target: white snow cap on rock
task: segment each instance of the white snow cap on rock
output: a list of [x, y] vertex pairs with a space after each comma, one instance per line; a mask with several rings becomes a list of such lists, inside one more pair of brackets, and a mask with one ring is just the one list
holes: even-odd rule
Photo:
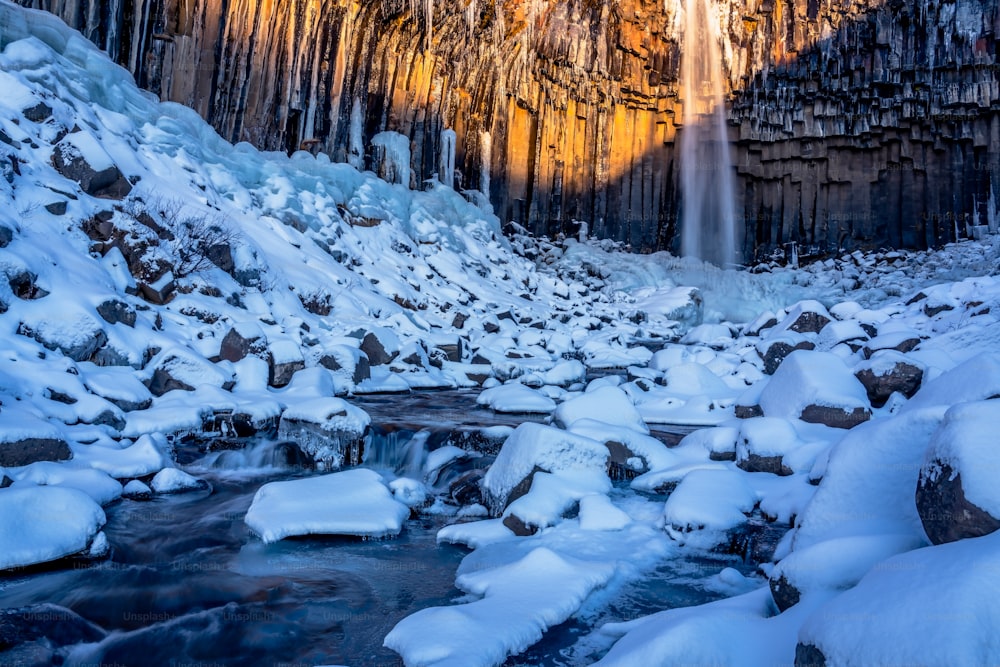
[[86, 550], [105, 522], [106, 518], [102, 508], [84, 492], [76, 489], [51, 486], [24, 486], [24, 487], [0, 489], [0, 570], [48, 562]]

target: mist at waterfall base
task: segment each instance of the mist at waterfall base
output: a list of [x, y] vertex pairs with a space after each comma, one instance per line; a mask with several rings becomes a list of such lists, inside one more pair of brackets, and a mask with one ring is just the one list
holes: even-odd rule
[[734, 206], [735, 186], [726, 125], [725, 96], [725, 72], [723, 67], [719, 25], [712, 0], [684, 0], [684, 33], [681, 75], [683, 98], [683, 124], [680, 130], [678, 159], [681, 191], [681, 252], [683, 256], [696, 258], [721, 266], [737, 263], [739, 243]]

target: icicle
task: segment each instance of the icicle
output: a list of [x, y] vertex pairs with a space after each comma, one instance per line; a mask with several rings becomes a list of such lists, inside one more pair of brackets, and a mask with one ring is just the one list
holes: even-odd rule
[[371, 144], [375, 148], [377, 173], [382, 178], [391, 183], [400, 183], [409, 189], [411, 176], [410, 163], [410, 143], [409, 138], [396, 132], [387, 131], [376, 134], [371, 140]]

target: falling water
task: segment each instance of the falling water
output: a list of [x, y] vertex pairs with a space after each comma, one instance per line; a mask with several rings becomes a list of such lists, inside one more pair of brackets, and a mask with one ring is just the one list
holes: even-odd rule
[[685, 18], [681, 77], [683, 89], [683, 125], [680, 135], [680, 154], [679, 165], [682, 195], [682, 254], [721, 265], [736, 262], [738, 242], [734, 208], [734, 187], [726, 125], [725, 98], [725, 74], [722, 63], [719, 22], [712, 0], [684, 0]]

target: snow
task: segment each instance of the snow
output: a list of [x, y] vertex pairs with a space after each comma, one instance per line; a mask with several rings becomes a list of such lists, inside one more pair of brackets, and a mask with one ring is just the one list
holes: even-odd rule
[[79, 489], [52, 486], [27, 487], [0, 489], [0, 571], [52, 561], [85, 550], [105, 523], [105, 515], [99, 504]]
[[703, 548], [710, 548], [725, 540], [727, 532], [745, 523], [757, 500], [756, 496], [741, 474], [732, 470], [716, 469], [701, 469], [688, 472], [664, 504], [663, 516], [667, 532], [675, 539], [686, 544]]
[[580, 528], [584, 530], [601, 531], [615, 531], [620, 530], [629, 524], [632, 520], [627, 513], [616, 507], [607, 496], [599, 494], [588, 494], [579, 499], [579, 516]]
[[122, 496], [123, 491], [122, 484], [106, 473], [92, 468], [76, 467], [77, 463], [68, 464], [40, 461], [10, 472], [18, 485], [29, 483], [33, 484], [76, 489], [82, 491], [94, 501], [103, 506], [110, 504]]
[[608, 449], [599, 442], [552, 427], [533, 423], [522, 423], [505, 441], [495, 461], [483, 478], [481, 486], [493, 505], [504, 506], [511, 491], [537, 468], [552, 473], [571, 475], [575, 472], [603, 471], [608, 457]]
[[842, 409], [846, 414], [857, 409], [870, 410], [865, 388], [840, 358], [829, 352], [796, 350], [785, 359], [760, 393], [759, 404], [766, 416], [789, 418], [798, 418], [807, 406], [813, 405]]
[[185, 472], [177, 468], [164, 468], [153, 477], [150, 483], [151, 489], [157, 493], [174, 493], [192, 490], [201, 488], [202, 484], [197, 479]]
[[961, 475], [962, 490], [967, 500], [995, 517], [1000, 515], [1000, 490], [995, 482], [1000, 471], [1000, 449], [997, 445], [996, 428], [1000, 421], [1000, 401], [990, 400], [959, 404], [948, 409], [940, 426], [933, 436], [925, 456], [929, 468], [928, 477], [933, 480], [942, 475], [941, 464], [949, 465], [953, 475]]
[[97, 444], [71, 446], [74, 462], [102, 471], [117, 479], [140, 477], [155, 473], [168, 466], [170, 458], [164, 452], [166, 445], [165, 437], [159, 435], [143, 435], [134, 442], [122, 441], [121, 449]]
[[625, 392], [618, 388], [605, 386], [596, 388], [559, 405], [554, 414], [554, 422], [568, 429], [579, 419], [590, 419], [630, 429], [648, 434], [648, 428], [634, 405]]
[[[486, 571], [463, 574], [455, 582], [459, 588], [481, 599], [461, 605], [423, 609], [400, 621], [385, 638], [385, 645], [401, 655], [406, 664], [430, 667], [487, 667], [501, 663], [508, 654], [520, 652], [541, 638], [545, 630], [566, 620], [593, 590], [605, 584], [615, 572], [613, 563], [594, 563], [560, 555], [544, 547], [538, 547], [514, 563]], [[438, 629], [433, 637], [428, 637], [427, 628]]]
[[476, 400], [477, 404], [488, 407], [496, 412], [522, 414], [548, 414], [556, 410], [556, 402], [541, 392], [515, 381], [508, 384], [501, 385], [482, 391]]
[[394, 499], [382, 477], [373, 471], [365, 469], [355, 469], [320, 476], [265, 484], [256, 493], [245, 518], [246, 525], [266, 543], [275, 542], [292, 536], [315, 535], [344, 535], [374, 537], [394, 536], [400, 532], [404, 520], [409, 517], [410, 511], [406, 505]]
[[991, 630], [1000, 624], [1000, 579], [996, 575], [1000, 562], [1000, 534], [995, 533], [983, 537], [914, 550], [882, 561], [853, 588], [834, 598], [816, 610], [805, 620], [799, 633], [799, 642], [820, 648], [828, 664], [917, 664], [930, 666], [996, 664], [1000, 659], [1000, 638]]

